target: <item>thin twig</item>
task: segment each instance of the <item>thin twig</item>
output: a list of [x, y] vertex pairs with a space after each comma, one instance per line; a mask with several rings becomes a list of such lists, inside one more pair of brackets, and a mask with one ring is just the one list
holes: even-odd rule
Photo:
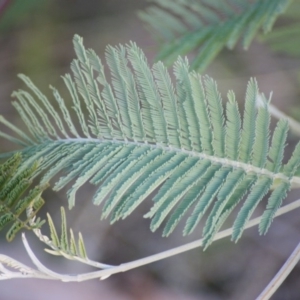
[[288, 259], [275, 276], [272, 280], [259, 296], [258, 296], [256, 300], [268, 300], [276, 291], [294, 268], [299, 261], [300, 259], [300, 243], [299, 243], [292, 253]]
[[[66, 275], [65, 281], [83, 281], [98, 278], [104, 279], [113, 274], [124, 272], [145, 265], [179, 254], [202, 246], [203, 238], [198, 240], [190, 243], [153, 255], [141, 259], [126, 263], [110, 268], [93, 272], [83, 274], [75, 275]], [[280, 208], [277, 212], [275, 216], [281, 215], [300, 207], [300, 199]], [[215, 235], [214, 241], [231, 235], [233, 230], [234, 229], [230, 228], [229, 229], [222, 231]], [[248, 222], [245, 229], [258, 225], [261, 219], [261, 216]], [[35, 256], [34, 257], [34, 263], [40, 265]], [[64, 275], [59, 275], [61, 281]], [[56, 280], [58, 275], [56, 272], [55, 274]], [[47, 270], [47, 275], [50, 275], [48, 269]], [[32, 258], [32, 254], [29, 250], [30, 254], [31, 259]]]

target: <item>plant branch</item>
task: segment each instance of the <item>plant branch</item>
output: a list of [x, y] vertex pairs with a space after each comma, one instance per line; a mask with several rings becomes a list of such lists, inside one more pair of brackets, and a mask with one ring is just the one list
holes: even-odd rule
[[256, 300], [268, 300], [276, 291], [291, 272], [299, 261], [300, 259], [300, 243], [299, 243], [290, 256], [272, 280], [259, 296], [258, 296]]
[[[246, 173], [255, 172], [259, 176], [261, 175], [270, 177], [273, 181], [277, 179], [288, 182], [291, 182], [293, 188], [300, 188], [300, 177], [296, 176], [290, 177], [280, 172], [276, 173], [272, 172], [265, 168], [257, 167], [250, 163], [246, 163], [239, 161], [221, 157], [213, 155], [209, 155], [203, 152], [199, 153], [191, 150], [187, 150], [183, 148], [178, 148], [171, 146], [165, 146], [161, 144], [151, 144], [143, 142], [131, 141], [126, 141], [114, 139], [111, 143], [118, 145], [129, 145], [141, 147], [146, 146], [151, 149], [160, 149], [167, 152], [172, 151], [182, 154], [186, 154], [191, 157], [194, 157], [206, 160], [209, 160], [213, 163], [218, 163], [224, 166], [243, 169]], [[69, 138], [65, 139], [58, 139], [58, 143], [80, 143], [85, 144], [90, 142], [99, 144], [104, 142], [107, 140], [100, 138]], [[300, 124], [298, 124], [299, 128], [299, 136], [300, 134]], [[59, 190], [54, 187], [54, 190]], [[47, 183], [42, 181], [41, 183]]]
[[[120, 272], [124, 272], [129, 270], [135, 268], [148, 264], [170, 257], [202, 246], [203, 238], [195, 241], [157, 254], [128, 263], [122, 264], [119, 266], [114, 268], [101, 271], [103, 275], [108, 273], [113, 274]], [[300, 207], [300, 199], [287, 205], [280, 208], [276, 213], [275, 217], [286, 213]], [[224, 238], [231, 235], [233, 231], [233, 227], [222, 231], [216, 234], [213, 240], [214, 241]], [[261, 221], [261, 216], [256, 218], [249, 221], [245, 227], [247, 229], [256, 225]], [[116, 272], [109, 272], [119, 268], [120, 270]]]
[[[114, 274], [127, 271], [135, 268], [155, 262], [181, 253], [197, 248], [202, 246], [203, 238], [195, 241], [166, 251], [137, 260], [119, 265], [120, 266], [112, 266], [112, 267], [97, 271], [83, 274], [75, 275], [65, 275], [56, 273], [50, 270], [43, 265], [37, 258], [30, 248], [28, 243], [24, 234], [23, 235], [23, 242], [29, 256], [40, 272], [45, 274], [45, 277], [49, 276], [53, 279], [65, 281], [83, 281], [97, 278], [104, 279]], [[300, 207], [300, 199], [291, 203], [280, 208], [277, 212], [275, 217], [286, 213]], [[231, 235], [233, 230], [232, 227], [228, 229], [220, 232], [214, 237], [214, 241]], [[261, 216], [248, 222], [245, 228], [249, 228], [254, 226], [258, 224], [261, 220]], [[32, 276], [36, 278], [33, 273]], [[17, 277], [15, 274], [13, 278]], [[0, 258], [0, 264], [2, 262]], [[8, 279], [7, 277], [2, 279]], [[40, 276], [37, 278], [41, 278]]]
[[[0, 280], [3, 280], [17, 278], [31, 278], [50, 279], [54, 279], [54, 278], [43, 273], [37, 270], [35, 270], [23, 264], [8, 256], [0, 254]], [[13, 271], [9, 269], [19, 270], [17, 271]], [[6, 268], [5, 266], [9, 267], [10, 269]]]

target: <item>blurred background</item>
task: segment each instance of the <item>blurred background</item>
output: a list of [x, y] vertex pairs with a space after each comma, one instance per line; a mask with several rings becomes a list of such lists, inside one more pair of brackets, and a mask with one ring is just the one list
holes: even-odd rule
[[[66, 283], [37, 280], [20, 280], [0, 281], [0, 300], [100, 299], [113, 300], [181, 300], [254, 299], [265, 287], [293, 250], [300, 240], [300, 227], [299, 211], [297, 210], [276, 219], [266, 237], [260, 237], [256, 228], [248, 229], [236, 246], [227, 238], [216, 242], [205, 252], [198, 249], [121, 274], [115, 275], [104, 281], [95, 280], [81, 283]], [[0, 1], [0, 113], [15, 124], [23, 126], [11, 103], [11, 92], [23, 86], [17, 77], [17, 73], [26, 73], [51, 100], [49, 84], [60, 90], [67, 100], [67, 93], [60, 76], [68, 72], [70, 63], [74, 56], [72, 37], [76, 33], [83, 37], [86, 46], [93, 49], [103, 59], [106, 45], [126, 44], [131, 40], [135, 41], [145, 52], [151, 63], [159, 47], [153, 38], [145, 29], [136, 14], [137, 10], [145, 8], [149, 3], [139, 0], [25, 0]], [[67, 214], [69, 224], [76, 232], [80, 230], [85, 238], [89, 258], [110, 264], [118, 264], [141, 258], [201, 238], [201, 228], [189, 237], [182, 237], [180, 226], [168, 239], [160, 237], [161, 232], [151, 233], [149, 229], [149, 221], [142, 217], [149, 207], [149, 203], [144, 203], [131, 217], [112, 226], [106, 221], [100, 221], [100, 209], [94, 208], [90, 200], [93, 192], [92, 186], [79, 190], [76, 207]], [[208, 69], [207, 73], [217, 80], [224, 99], [229, 89], [234, 89], [242, 107], [247, 83], [250, 77], [256, 77], [261, 91], [268, 95], [273, 90], [272, 103], [280, 109], [296, 118], [300, 119], [300, 94], [299, 79], [300, 61], [297, 54], [271, 50], [270, 44], [254, 41], [247, 53], [239, 46], [232, 51], [224, 50]], [[59, 272], [67, 273], [92, 271], [90, 268], [55, 257], [43, 252], [43, 245], [39, 244], [31, 233], [26, 234], [38, 256], [49, 268]], [[297, 266], [272, 299], [285, 300], [300, 299], [300, 268]], [[31, 264], [18, 237], [8, 245], [5, 240], [5, 233], [0, 234], [0, 253], [6, 254], [27, 264]], [[45, 194], [46, 203], [41, 216], [48, 210], [59, 225], [59, 207], [67, 204], [64, 192], [57, 194], [48, 189]], [[298, 140], [296, 136], [290, 135], [287, 153], [289, 154]], [[299, 198], [299, 192], [295, 189], [284, 202], [289, 202]], [[12, 150], [13, 145], [1, 141], [0, 152]], [[265, 201], [259, 208], [255, 215], [259, 216], [265, 205]], [[279, 20], [278, 24], [285, 23]]]

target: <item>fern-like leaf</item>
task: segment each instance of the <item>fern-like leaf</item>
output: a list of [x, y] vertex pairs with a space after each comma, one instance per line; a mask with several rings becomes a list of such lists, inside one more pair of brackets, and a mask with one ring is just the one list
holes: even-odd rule
[[[41, 226], [44, 222], [39, 220], [36, 221], [34, 227], [29, 223], [45, 202], [41, 197], [41, 194], [48, 185], [43, 185], [37, 186], [29, 191], [25, 197], [23, 195], [32, 183], [31, 177], [39, 166], [39, 163], [35, 163], [30, 167], [16, 175], [15, 174], [20, 166], [22, 161], [22, 156], [18, 152], [0, 166], [0, 230], [12, 223], [11, 227], [8, 230], [6, 237], [7, 241], [12, 241], [18, 232], [22, 229], [32, 230], [33, 229]], [[26, 216], [24, 212], [31, 207], [31, 213]]]
[[193, 62], [191, 67], [198, 70], [203, 70], [225, 46], [232, 49], [242, 36], [244, 48], [248, 48], [254, 37], [261, 27], [265, 34], [270, 31], [277, 17], [285, 11], [291, 1], [287, 0], [226, 1], [190, 0], [150, 0], [153, 4], [144, 11], [139, 12], [140, 18], [146, 23], [148, 28], [157, 36], [164, 41], [164, 45], [156, 58], [170, 63], [177, 59], [177, 56], [185, 54], [197, 48], [197, 54]]
[[[126, 46], [107, 47], [106, 57], [113, 81], [110, 85], [101, 61], [92, 50], [86, 50], [80, 37], [74, 36], [74, 45], [78, 59], [71, 64], [74, 77], [65, 74], [64, 80], [72, 98], [75, 116], [81, 123], [81, 136], [72, 120], [73, 116], [56, 90], [52, 88], [55, 98], [59, 104], [62, 116], [53, 112], [52, 105], [27, 77], [21, 76], [34, 95], [20, 91], [13, 94], [17, 98], [14, 104], [32, 135], [28, 136], [3, 118], [0, 121], [16, 133], [18, 144], [25, 145], [22, 150], [22, 162], [16, 173], [20, 175], [35, 161], [42, 159], [39, 166], [34, 172], [34, 176], [43, 173], [41, 183], [50, 181], [58, 174], [62, 175], [54, 185], [54, 190], [59, 190], [72, 183], [68, 192], [69, 208], [74, 207], [77, 190], [86, 183], [99, 186], [93, 198], [94, 205], [103, 204], [102, 219], [111, 216], [112, 222], [128, 217], [150, 194], [156, 191], [153, 208], [144, 216], [152, 218], [151, 229], [155, 230], [166, 222], [163, 235], [169, 235], [183, 218], [189, 214], [184, 231], [188, 235], [198, 227], [200, 220], [207, 214], [203, 232], [206, 246], [210, 244], [213, 237], [239, 202], [245, 199], [234, 224], [233, 240], [237, 240], [241, 235], [248, 220], [259, 203], [268, 192], [275, 188], [270, 197], [260, 228], [260, 233], [265, 233], [288, 190], [299, 178], [293, 177], [300, 163], [300, 143], [289, 160], [284, 166], [282, 160], [287, 134], [287, 122], [279, 121], [272, 136], [269, 129], [270, 118], [267, 100], [257, 109], [256, 100], [264, 98], [260, 95], [255, 79], [251, 79], [247, 87], [245, 109], [241, 117], [233, 91], [229, 92], [225, 110], [216, 82], [208, 77], [202, 77], [194, 72], [190, 73], [188, 61], [181, 58], [174, 65], [175, 85], [171, 82], [171, 77], [162, 63], [157, 63], [151, 68], [141, 50], [133, 43]], [[75, 244], [72, 231], [68, 237], [63, 214], [62, 236], [58, 237], [50, 218], [51, 236], [54, 245], [66, 251], [84, 256], [85, 251], [81, 239]], [[269, 136], [272, 142], [269, 148]]]
[[46, 251], [54, 255], [61, 255], [63, 252], [63, 255], [68, 255], [71, 257], [77, 257], [85, 259], [87, 258], [87, 256], [83, 239], [81, 233], [79, 233], [77, 242], [72, 229], [70, 229], [70, 236], [68, 239], [68, 230], [66, 218], [65, 209], [61, 206], [61, 229], [60, 238], [56, 229], [50, 214], [47, 214], [48, 223], [50, 231], [50, 242], [53, 250], [46, 249]]

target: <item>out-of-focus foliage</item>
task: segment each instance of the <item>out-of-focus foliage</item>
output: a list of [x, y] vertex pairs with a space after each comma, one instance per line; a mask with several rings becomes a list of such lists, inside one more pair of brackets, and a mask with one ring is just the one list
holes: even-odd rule
[[13, 0], [9, 2], [9, 3], [5, 9], [5, 10], [1, 16], [0, 21], [0, 31], [7, 30], [13, 26], [17, 25], [25, 19], [31, 16], [32, 10], [45, 5], [50, 0]]
[[265, 34], [270, 31], [278, 16], [285, 11], [291, 0], [260, 0], [256, 1], [240, 0], [230, 0], [226, 1], [214, 0], [152, 0], [153, 4], [148, 8], [139, 14], [141, 18], [155, 35], [160, 36], [164, 43], [162, 48], [157, 57], [158, 60], [163, 60], [170, 64], [180, 55], [185, 54], [193, 50], [198, 51], [191, 65], [192, 69], [202, 70], [206, 68], [222, 49], [226, 46], [231, 49], [235, 46], [239, 39], [242, 38], [244, 48], [248, 48], [252, 40], [261, 28]]
[[292, 56], [299, 56], [300, 54], [300, 1], [298, 0], [293, 2], [291, 6], [287, 10], [283, 16], [279, 19], [279, 23], [268, 35], [260, 36], [260, 40], [267, 43], [273, 50], [281, 53], [285, 53]]

